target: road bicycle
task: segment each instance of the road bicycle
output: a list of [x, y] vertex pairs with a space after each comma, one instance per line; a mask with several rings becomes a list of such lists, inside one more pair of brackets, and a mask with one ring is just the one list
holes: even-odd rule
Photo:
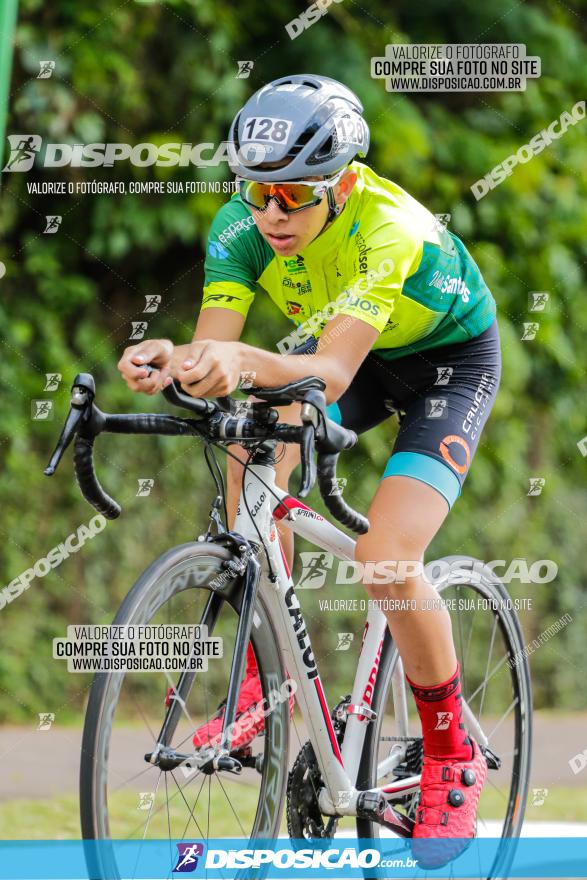
[[[101, 487], [93, 466], [93, 444], [100, 432], [179, 435], [197, 438], [217, 487], [206, 534], [170, 549], [148, 566], [125, 598], [114, 620], [114, 625], [199, 624], [223, 640], [223, 657], [210, 661], [205, 674], [186, 669], [174, 678], [168, 673], [99, 672], [92, 681], [83, 734], [80, 783], [82, 838], [92, 840], [239, 836], [244, 839], [273, 839], [281, 833], [284, 802], [290, 838], [323, 846], [350, 824], [362, 840], [387, 835], [405, 839], [412, 834], [422, 763], [422, 740], [399, 656], [380, 608], [370, 602], [351, 691], [334, 706], [329, 705], [300, 603], [280, 543], [277, 523], [342, 561], [353, 561], [355, 541], [330, 521], [275, 484], [276, 444], [297, 443], [301, 451], [301, 496], [305, 498], [316, 481], [330, 515], [354, 533], [364, 533], [370, 525], [335, 488], [338, 453], [355, 445], [356, 435], [327, 418], [323, 381], [313, 376], [280, 388], [254, 388], [248, 401], [197, 399], [185, 394], [175, 381], [162, 392], [168, 402], [191, 412], [188, 419], [166, 414], [103, 414], [95, 404], [95, 382], [90, 374], [79, 374], [73, 384], [70, 413], [46, 473], [52, 475], [68, 444], [75, 438], [75, 474], [84, 497], [107, 518], [115, 519], [122, 509]], [[450, 611], [462, 676], [464, 722], [485, 755], [490, 772], [479, 806], [478, 833], [508, 840], [520, 835], [529, 784], [532, 726], [531, 682], [519, 620], [505, 588], [489, 567], [467, 557], [448, 557], [425, 568]], [[267, 711], [264, 733], [245, 749], [231, 749], [231, 735], [249, 639], [253, 647]], [[249, 450], [234, 528], [227, 529], [222, 475], [213, 452], [236, 443]], [[216, 711], [224, 712], [222, 738], [217, 744], [194, 750], [192, 732]], [[505, 878], [513, 855], [511, 846], [499, 850], [487, 877]], [[301, 403], [301, 425], [280, 424], [277, 407]], [[294, 690], [302, 721], [290, 717], [289, 699], [273, 697]], [[97, 876], [118, 876], [116, 865], [108, 863]], [[298, 738], [295, 756], [290, 745], [292, 730]]]

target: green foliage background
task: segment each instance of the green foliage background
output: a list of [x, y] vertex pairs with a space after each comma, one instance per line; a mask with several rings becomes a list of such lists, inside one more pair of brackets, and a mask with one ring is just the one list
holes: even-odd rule
[[[438, 213], [451, 213], [451, 227], [472, 251], [497, 299], [504, 354], [502, 387], [464, 493], [431, 549], [428, 558], [461, 551], [485, 559], [554, 559], [560, 570], [554, 583], [511, 587], [514, 595], [532, 595], [533, 609], [521, 615], [528, 642], [568, 610], [574, 622], [532, 657], [537, 706], [583, 708], [587, 705], [584, 681], [586, 464], [576, 445], [585, 434], [585, 269], [587, 230], [585, 124], [579, 123], [478, 203], [469, 186], [584, 96], [586, 8], [584, 2], [481, 3], [434, 0], [332, 4], [324, 18], [292, 42], [283, 26], [306, 7], [288, 0], [275, 5], [217, 0], [85, 4], [21, 0], [8, 133], [34, 132], [57, 142], [221, 142], [233, 115], [252, 90], [278, 75], [310, 71], [339, 78], [355, 89], [363, 100], [373, 136], [368, 162]], [[26, 192], [30, 180], [228, 179], [228, 169], [141, 169], [124, 162], [116, 170], [60, 169], [2, 176], [0, 257], [8, 271], [0, 283], [0, 330], [2, 334], [1, 519], [1, 585], [5, 585], [93, 515], [74, 485], [69, 454], [51, 481], [41, 474], [68, 408], [69, 386], [78, 370], [95, 374], [99, 404], [108, 411], [165, 410], [163, 401], [131, 395], [114, 367], [127, 342], [131, 320], [141, 319], [146, 294], [161, 294], [162, 306], [149, 324], [149, 335], [189, 341], [201, 298], [204, 247], [209, 223], [226, 195], [41, 197]], [[79, 719], [89, 681], [51, 661], [51, 642], [70, 622], [108, 623], [129, 586], [154, 555], [203, 531], [212, 490], [198, 442], [183, 439], [106, 437], [99, 447], [96, 462], [104, 485], [125, 505], [122, 518], [0, 612], [0, 720], [27, 721], [43, 710]], [[382, 81], [370, 79], [370, 56], [382, 56], [386, 42], [525, 42], [528, 54], [542, 56], [542, 76], [521, 93], [424, 95], [387, 94]], [[318, 614], [318, 598], [358, 596], [359, 587], [331, 585], [301, 594], [332, 700], [349, 687], [357, 652], [334, 653], [337, 631], [360, 631], [360, 618]], [[351, 501], [366, 511], [389, 453], [395, 429], [390, 422], [371, 432], [341, 463]], [[271, 350], [289, 325], [259, 296], [247, 325], [245, 340]], [[529, 320], [528, 292], [547, 290], [552, 296], [535, 341], [521, 343], [522, 323]], [[31, 420], [31, 400], [52, 396], [56, 420], [45, 423]], [[42, 235], [45, 214], [64, 215], [57, 235]], [[40, 58], [58, 62], [52, 79], [36, 80]], [[64, 374], [59, 392], [43, 391], [47, 371]], [[156, 479], [150, 498], [136, 497], [137, 478]], [[235, 78], [240, 58], [256, 62], [250, 79]], [[528, 498], [529, 478], [545, 477], [543, 494]]]

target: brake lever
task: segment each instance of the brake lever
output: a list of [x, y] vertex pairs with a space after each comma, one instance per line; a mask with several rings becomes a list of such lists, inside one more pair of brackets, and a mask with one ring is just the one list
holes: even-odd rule
[[210, 415], [214, 413], [218, 410], [218, 406], [211, 400], [206, 400], [202, 398], [195, 398], [178, 389], [179, 384], [175, 379], [168, 385], [162, 389], [163, 396], [171, 403], [175, 405], [189, 410], [201, 416]]
[[[181, 386], [178, 381], [174, 379], [169, 385], [162, 389], [162, 393], [166, 400], [176, 406], [187, 409], [201, 416], [210, 415], [216, 412], [219, 406], [212, 401], [201, 398], [194, 398], [181, 390]], [[148, 376], [159, 370], [159, 367], [149, 364], [143, 366], [148, 372]]]
[[314, 453], [315, 449], [315, 426], [310, 422], [305, 422], [302, 428], [301, 455], [301, 479], [298, 494], [300, 498], [306, 497], [311, 490], [316, 480], [317, 473]]
[[95, 394], [95, 385], [93, 377], [89, 374], [82, 373], [76, 376], [72, 385], [72, 393], [70, 409], [60, 436], [54, 451], [47, 466], [44, 470], [45, 475], [52, 476], [55, 472], [59, 463], [78, 430], [79, 423], [86, 418], [91, 410]]

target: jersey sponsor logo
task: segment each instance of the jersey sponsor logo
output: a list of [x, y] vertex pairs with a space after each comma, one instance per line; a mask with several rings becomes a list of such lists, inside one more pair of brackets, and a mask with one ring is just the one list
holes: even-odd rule
[[301, 304], [293, 301], [286, 301], [287, 315], [297, 315], [303, 312], [303, 308]]
[[255, 223], [255, 219], [252, 215], [242, 219], [228, 225], [223, 231], [218, 234], [218, 239], [224, 245], [237, 238], [240, 232], [245, 231], [256, 225]]
[[349, 233], [349, 237], [351, 237], [355, 235], [360, 224], [360, 221], [355, 221], [351, 227]]
[[470, 439], [474, 441], [480, 428], [482, 419], [488, 403], [494, 384], [494, 376], [484, 372], [482, 376], [474, 397], [474, 401], [465, 418], [462, 425], [462, 429], [465, 433], [470, 434]]
[[228, 250], [219, 242], [210, 240], [208, 248], [208, 251], [211, 256], [223, 260], [228, 258], [229, 254]]
[[303, 257], [297, 254], [295, 258], [288, 259], [284, 259], [284, 263], [286, 270], [290, 274], [298, 274], [302, 272], [306, 272], [306, 269]]
[[380, 312], [379, 304], [371, 302], [358, 296], [347, 295], [343, 305], [345, 309], [352, 308], [365, 313], [369, 313], [374, 316], [378, 316]]
[[358, 269], [361, 274], [366, 274], [368, 270], [368, 259], [367, 255], [372, 248], [367, 246], [364, 236], [360, 233], [358, 231], [355, 236], [355, 240], [357, 244], [358, 256]]
[[444, 273], [437, 269], [427, 286], [433, 286], [440, 290], [441, 293], [446, 293], [460, 296], [463, 303], [468, 303], [471, 296], [471, 291], [460, 276], [452, 276]]
[[[466, 472], [470, 463], [471, 455], [468, 443], [461, 437], [457, 435], [447, 435], [441, 441], [439, 445], [439, 450], [444, 460], [458, 473], [462, 475]], [[462, 464], [463, 452], [456, 452], [460, 448], [464, 451], [464, 462]], [[462, 461], [457, 461], [453, 456], [455, 453]]]
[[241, 298], [233, 295], [219, 294], [210, 294], [205, 296], [203, 300], [203, 304], [214, 301], [222, 301], [231, 302], [234, 300], [240, 301]]
[[288, 288], [295, 290], [297, 293], [302, 295], [311, 292], [312, 288], [311, 283], [309, 280], [305, 283], [293, 281], [290, 277], [283, 277], [282, 280], [282, 286]]

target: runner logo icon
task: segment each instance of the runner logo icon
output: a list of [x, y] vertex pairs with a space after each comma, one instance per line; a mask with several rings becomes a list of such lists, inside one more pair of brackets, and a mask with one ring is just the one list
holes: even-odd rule
[[437, 712], [437, 722], [434, 730], [447, 730], [453, 717], [453, 712]]
[[11, 152], [7, 162], [2, 170], [5, 172], [23, 172], [28, 171], [32, 168], [35, 158], [41, 147], [42, 143], [42, 139], [40, 135], [9, 135], [8, 138], [10, 146]]
[[204, 852], [204, 845], [201, 843], [177, 843], [178, 853], [177, 863], [173, 869], [173, 873], [180, 872], [184, 873], [196, 871], [198, 863], [198, 857], [202, 856]]

